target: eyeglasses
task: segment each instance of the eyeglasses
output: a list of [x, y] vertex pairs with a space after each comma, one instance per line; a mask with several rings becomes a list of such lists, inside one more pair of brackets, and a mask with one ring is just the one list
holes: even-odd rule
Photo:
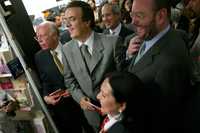
[[34, 39], [37, 41], [39, 41], [39, 39], [43, 39], [49, 36], [47, 35], [49, 34], [45, 34], [43, 35], [38, 35], [34, 36]]
[[74, 17], [71, 17], [67, 18], [63, 18], [64, 23], [66, 24], [71, 23], [76, 21], [76, 18]]
[[130, 12], [131, 19], [132, 18], [136, 18], [141, 20], [145, 18], [145, 14], [142, 12], [135, 12], [137, 13], [133, 12]]

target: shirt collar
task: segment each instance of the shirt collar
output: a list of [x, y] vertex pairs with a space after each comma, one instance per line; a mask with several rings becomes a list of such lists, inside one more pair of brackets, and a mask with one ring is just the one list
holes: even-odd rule
[[59, 43], [55, 49], [54, 50], [55, 52], [60, 53], [61, 53], [61, 45], [62, 45], [59, 41]]
[[145, 52], [149, 50], [154, 44], [168, 32], [170, 28], [170, 25], [168, 25], [165, 29], [158, 34], [150, 40], [146, 41], [145, 40], [145, 44], [146, 48], [145, 46]]
[[81, 47], [82, 44], [84, 44], [88, 46], [88, 49], [90, 53], [92, 53], [94, 40], [94, 33], [92, 30], [92, 32], [88, 38], [85, 42], [81, 42], [78, 40], [77, 40], [79, 48], [80, 47]]
[[[113, 30], [109, 29], [110, 34], [117, 35], [119, 35], [119, 34], [121, 30], [122, 24], [120, 22], [117, 27]], [[114, 31], [114, 34], [113, 33]]]
[[110, 114], [107, 115], [109, 119], [109, 121], [105, 124], [104, 129], [104, 131], [106, 131], [111, 127], [117, 122], [122, 120], [123, 117], [121, 113], [118, 114], [114, 116], [108, 115]]

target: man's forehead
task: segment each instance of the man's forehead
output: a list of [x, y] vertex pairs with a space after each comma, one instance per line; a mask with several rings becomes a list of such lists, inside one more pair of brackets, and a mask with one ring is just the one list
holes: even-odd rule
[[132, 6], [132, 10], [135, 9], [143, 9], [148, 10], [149, 9], [153, 9], [153, 4], [154, 0], [134, 0]]
[[102, 9], [108, 9], [106, 10], [111, 9], [112, 9], [112, 5], [108, 4], [105, 4]]
[[65, 12], [65, 16], [66, 15], [70, 12], [71, 13], [75, 13], [73, 14], [77, 13], [81, 13], [82, 11], [80, 7], [69, 7], [71, 8], [67, 8]]
[[153, 5], [154, 0], [134, 0], [133, 3], [133, 5], [139, 5], [137, 4], [146, 6], [149, 5], [149, 6]]

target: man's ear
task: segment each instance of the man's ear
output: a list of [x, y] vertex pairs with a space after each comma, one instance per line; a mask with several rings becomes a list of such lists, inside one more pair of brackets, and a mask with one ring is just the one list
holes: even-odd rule
[[120, 108], [119, 106], [118, 112], [122, 113], [126, 108], [126, 102], [122, 102], [121, 104], [120, 102]]
[[165, 23], [167, 15], [167, 9], [163, 8], [164, 9], [160, 9], [157, 13], [156, 16], [156, 20], [159, 25], [163, 25], [161, 24]]

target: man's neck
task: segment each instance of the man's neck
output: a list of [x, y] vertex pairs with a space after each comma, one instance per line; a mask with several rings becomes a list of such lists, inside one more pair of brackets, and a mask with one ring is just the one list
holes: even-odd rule
[[109, 28], [113, 31], [117, 28], [120, 23], [120, 22], [115, 25]]
[[89, 38], [92, 32], [92, 30], [89, 30], [89, 31], [82, 35], [82, 37], [76, 39], [83, 43]]
[[54, 50], [58, 47], [59, 43], [58, 41], [54, 46], [50, 47], [51, 50]]

